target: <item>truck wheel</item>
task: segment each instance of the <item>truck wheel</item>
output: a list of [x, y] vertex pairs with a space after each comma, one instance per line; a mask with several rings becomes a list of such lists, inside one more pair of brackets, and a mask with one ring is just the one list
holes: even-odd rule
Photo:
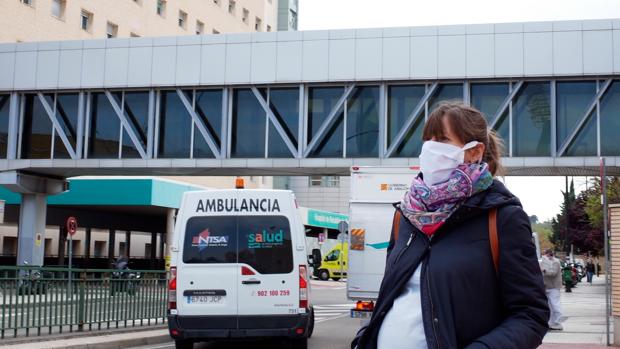
[[310, 315], [308, 327], [308, 334], [307, 338], [311, 338], [311, 337], [313, 333], [315, 322], [315, 318], [314, 309], [312, 306], [310, 309]]
[[175, 340], [175, 348], [178, 349], [193, 349], [193, 342], [188, 340]]
[[329, 280], [329, 272], [327, 270], [323, 269], [319, 271], [319, 279], [325, 281]]
[[308, 338], [297, 338], [291, 340], [291, 348], [298, 349], [307, 349], [308, 347]]

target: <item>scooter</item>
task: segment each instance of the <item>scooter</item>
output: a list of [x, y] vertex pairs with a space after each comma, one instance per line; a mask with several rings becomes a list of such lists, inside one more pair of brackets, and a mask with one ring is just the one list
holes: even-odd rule
[[119, 261], [121, 262], [114, 263], [115, 271], [113, 271], [111, 277], [110, 296], [114, 296], [117, 292], [127, 292], [128, 295], [135, 295], [138, 289], [139, 281], [141, 277], [140, 273], [129, 269], [126, 261]]

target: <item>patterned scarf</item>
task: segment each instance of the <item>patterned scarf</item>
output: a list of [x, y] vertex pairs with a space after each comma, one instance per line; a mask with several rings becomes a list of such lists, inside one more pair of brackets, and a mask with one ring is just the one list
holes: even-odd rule
[[472, 164], [461, 164], [454, 170], [449, 179], [445, 182], [429, 186], [419, 176], [414, 179], [410, 188], [402, 200], [400, 207], [406, 218], [414, 225], [428, 236], [432, 236], [437, 230], [466, 199], [479, 192], [486, 190], [494, 181], [486, 163], [474, 163]]

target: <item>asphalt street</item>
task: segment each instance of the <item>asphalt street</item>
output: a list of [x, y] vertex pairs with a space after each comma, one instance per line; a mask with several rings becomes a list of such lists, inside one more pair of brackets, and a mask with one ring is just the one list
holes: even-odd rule
[[[346, 282], [322, 281], [312, 280], [312, 298], [315, 309], [316, 324], [313, 336], [309, 340], [309, 349], [349, 349], [351, 341], [360, 326], [360, 320], [349, 318], [349, 312], [353, 303], [346, 298]], [[256, 349], [263, 348], [267, 349], [292, 348], [286, 341], [259, 341], [201, 343], [193, 345], [195, 349], [240, 349], [251, 348]], [[131, 349], [167, 349], [174, 348], [174, 344], [172, 340], [168, 343], [137, 347]]]

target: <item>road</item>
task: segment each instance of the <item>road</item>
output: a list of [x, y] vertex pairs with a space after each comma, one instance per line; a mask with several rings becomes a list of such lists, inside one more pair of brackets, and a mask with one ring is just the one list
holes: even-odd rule
[[[352, 303], [346, 299], [346, 282], [322, 281], [312, 280], [312, 299], [315, 309], [316, 324], [313, 336], [309, 340], [309, 349], [349, 349], [351, 340], [359, 328], [360, 320], [350, 319], [349, 313]], [[195, 345], [194, 349], [244, 349], [250, 347], [256, 349], [263, 348], [267, 349], [291, 348], [287, 341], [253, 341], [251, 342], [225, 343], [200, 343]], [[172, 341], [168, 343], [138, 347], [132, 349], [169, 349], [175, 347]]]

